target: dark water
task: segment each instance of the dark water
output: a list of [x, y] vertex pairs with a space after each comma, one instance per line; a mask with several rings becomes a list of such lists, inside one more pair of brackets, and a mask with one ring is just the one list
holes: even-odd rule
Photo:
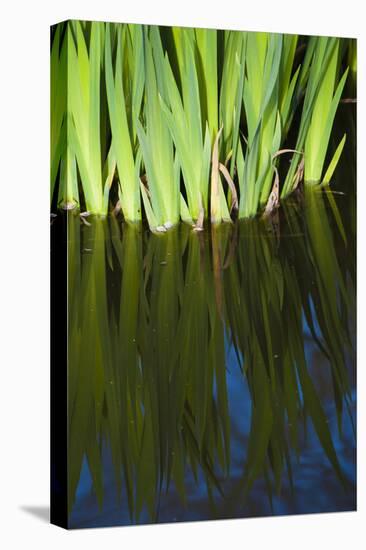
[[353, 510], [356, 506], [355, 365], [355, 202], [351, 183], [344, 194], [310, 191], [290, 199], [273, 221], [259, 220], [213, 228], [196, 234], [183, 225], [157, 237], [139, 227], [125, 226], [112, 217], [105, 220], [87, 218], [90, 225], [81, 224], [79, 216], [68, 213], [69, 295], [69, 521], [72, 528]]
[[196, 233], [184, 224], [158, 237], [139, 227], [126, 226], [112, 216], [105, 220], [88, 217], [86, 226], [73, 212], [55, 222], [67, 224], [69, 301], [68, 376], [69, 427], [68, 465], [69, 526], [73, 528], [356, 510], [356, 229], [354, 112], [340, 107], [333, 148], [346, 128], [347, 144], [332, 184], [332, 192], [308, 190], [288, 199], [275, 218], [225, 225]]

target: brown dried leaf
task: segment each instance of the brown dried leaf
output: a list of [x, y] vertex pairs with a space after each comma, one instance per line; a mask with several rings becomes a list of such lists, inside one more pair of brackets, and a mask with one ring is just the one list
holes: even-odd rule
[[238, 209], [238, 198], [236, 188], [228, 170], [227, 170], [226, 166], [221, 163], [219, 165], [219, 169], [223, 175], [228, 184], [231, 191], [232, 197], [232, 201], [230, 209], [230, 214], [233, 209], [239, 210]]
[[277, 157], [283, 154], [288, 153], [295, 153], [303, 155], [303, 152], [298, 150], [292, 149], [282, 149], [280, 150], [279, 150], [275, 153], [272, 156], [272, 161]]
[[278, 208], [279, 204], [279, 176], [278, 171], [276, 167], [273, 167], [275, 171], [275, 180], [273, 185], [272, 190], [269, 196], [263, 216], [265, 217], [271, 214], [274, 209]]
[[304, 156], [298, 166], [298, 167], [294, 177], [294, 181], [293, 190], [295, 190], [297, 189], [300, 182], [302, 181], [304, 173]]
[[120, 211], [121, 209], [121, 204], [119, 199], [116, 204], [114, 210], [113, 208], [112, 214], [116, 216]]

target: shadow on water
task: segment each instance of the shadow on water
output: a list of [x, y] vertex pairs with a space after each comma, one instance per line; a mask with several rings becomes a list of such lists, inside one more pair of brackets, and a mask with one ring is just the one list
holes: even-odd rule
[[162, 236], [151, 235], [139, 227], [123, 226], [112, 217], [105, 220], [93, 219], [90, 226], [81, 225], [78, 217], [68, 214], [69, 286], [69, 507], [71, 527], [111, 525], [346, 510], [355, 510], [355, 272], [352, 236], [344, 227], [337, 204], [345, 197], [309, 190], [303, 198], [306, 207], [296, 202], [282, 209], [277, 219], [267, 223], [261, 220], [219, 227], [198, 234], [183, 225]]

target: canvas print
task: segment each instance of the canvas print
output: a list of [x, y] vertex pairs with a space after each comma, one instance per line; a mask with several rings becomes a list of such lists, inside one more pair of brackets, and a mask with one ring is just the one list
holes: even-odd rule
[[68, 20], [51, 27], [51, 269], [52, 273], [51, 442], [51, 522], [67, 528], [99, 527], [356, 510], [356, 40], [349, 38]]

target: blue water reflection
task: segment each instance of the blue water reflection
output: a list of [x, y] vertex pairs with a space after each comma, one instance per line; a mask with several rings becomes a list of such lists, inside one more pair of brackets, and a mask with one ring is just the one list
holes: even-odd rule
[[[251, 398], [247, 383], [241, 372], [233, 346], [226, 344], [227, 385], [231, 426], [231, 463], [229, 479], [222, 480], [224, 497], [215, 494], [215, 506], [211, 505], [207, 493], [206, 482], [201, 472], [197, 483], [187, 468], [185, 479], [188, 498], [184, 507], [173, 485], [167, 493], [161, 493], [159, 508], [159, 523], [227, 518], [347, 511], [356, 510], [356, 466], [354, 429], [356, 398], [355, 388], [352, 389], [350, 411], [342, 415], [342, 434], [338, 429], [336, 410], [332, 395], [329, 366], [319, 355], [319, 351], [312, 340], [304, 320], [305, 347], [308, 363], [316, 366], [324, 395], [324, 406], [337, 456], [349, 483], [347, 488], [342, 487], [319, 441], [311, 421], [307, 420], [302, 428], [300, 452], [298, 457], [292, 456], [293, 487], [285, 477], [279, 495], [274, 494], [269, 498], [264, 479], [257, 480], [246, 500], [236, 493], [236, 487], [243, 474], [251, 420]], [[70, 527], [93, 527], [130, 525], [131, 521], [125, 491], [118, 499], [110, 450], [106, 445], [103, 451], [103, 465], [105, 493], [102, 512], [98, 507], [97, 500], [92, 488], [92, 482], [86, 459], [84, 459], [74, 507], [70, 519]], [[139, 520], [140, 524], [152, 522], [145, 509]]]
[[281, 210], [281, 233], [263, 220], [215, 229], [199, 236], [183, 226], [160, 238], [132, 228], [121, 229], [115, 220], [95, 221], [88, 227], [69, 217], [70, 288], [69, 397], [69, 527], [74, 528], [356, 510], [355, 276], [352, 242], [343, 242], [326, 198], [321, 193], [306, 196], [306, 208], [291, 205], [290, 213]]

